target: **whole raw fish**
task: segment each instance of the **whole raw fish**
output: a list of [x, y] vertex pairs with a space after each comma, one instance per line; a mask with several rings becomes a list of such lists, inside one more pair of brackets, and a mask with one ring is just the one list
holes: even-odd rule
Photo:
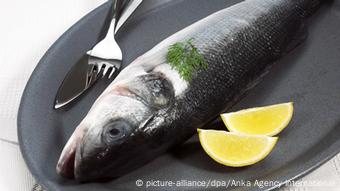
[[[128, 67], [124, 69], [96, 101], [82, 122], [78, 126], [66, 145], [60, 157], [57, 167], [58, 173], [65, 176], [74, 176], [77, 181], [89, 181], [120, 176], [148, 162], [166, 151], [173, 146], [184, 142], [196, 132], [196, 128], [201, 127], [227, 109], [267, 71], [269, 66], [276, 60], [302, 42], [304, 38], [303, 28], [306, 17], [318, 8], [320, 2], [316, 0], [247, 0], [233, 6], [217, 12], [191, 25], [169, 37], [131, 63]], [[190, 39], [192, 43], [204, 58], [208, 66], [197, 70], [189, 81], [183, 79], [177, 70], [172, 68], [167, 61], [167, 54], [170, 46], [178, 42], [184, 42]]]

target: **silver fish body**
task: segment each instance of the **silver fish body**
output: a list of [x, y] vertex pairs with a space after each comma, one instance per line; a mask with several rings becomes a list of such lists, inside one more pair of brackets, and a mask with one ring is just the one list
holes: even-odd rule
[[[238, 4], [215, 13], [172, 35], [138, 58], [120, 73], [112, 83], [95, 102], [88, 114], [79, 125], [63, 150], [56, 169], [63, 176], [74, 176], [79, 181], [89, 181], [120, 176], [146, 163], [175, 145], [183, 142], [195, 133], [196, 129], [203, 126], [231, 106], [267, 69], [273, 62], [302, 42], [301, 34], [305, 18], [318, 7], [319, 1], [315, 0], [247, 0]], [[204, 57], [208, 65], [207, 69], [198, 70], [191, 81], [186, 81], [182, 79], [176, 70], [172, 69], [167, 62], [166, 57], [169, 47], [177, 42], [182, 42], [192, 38], [193, 44]]]

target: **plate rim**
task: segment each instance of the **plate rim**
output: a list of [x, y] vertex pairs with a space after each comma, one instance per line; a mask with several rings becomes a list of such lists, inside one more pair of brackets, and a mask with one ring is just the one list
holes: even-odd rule
[[[33, 166], [32, 161], [28, 156], [30, 154], [27, 154], [28, 150], [23, 142], [22, 124], [23, 114], [23, 108], [27, 106], [27, 95], [32, 83], [33, 78], [37, 72], [44, 63], [49, 54], [54, 51], [60, 42], [68, 35], [73, 32], [76, 27], [82, 23], [87, 21], [91, 17], [97, 13], [100, 12], [108, 6], [110, 6], [111, 3], [107, 1], [95, 8], [77, 21], [70, 27], [59, 37], [52, 44], [47, 50], [41, 58], [31, 74], [26, 84], [23, 92], [21, 96], [16, 120], [17, 126], [17, 130], [18, 142], [21, 155], [22, 156], [29, 171], [33, 176], [36, 182], [42, 186], [46, 189], [51, 190], [60, 190], [48, 181], [44, 181], [41, 176]], [[331, 159], [340, 152], [340, 146], [337, 151], [336, 149], [331, 150], [329, 149], [333, 144], [340, 143], [340, 139], [335, 141], [325, 150], [326, 154], [325, 153], [326, 157], [320, 158], [315, 157], [310, 158], [310, 161], [317, 161], [310, 165], [305, 170], [299, 171], [297, 175], [289, 178], [281, 176], [280, 179], [280, 183], [275, 186], [269, 188], [266, 190], [272, 190], [277, 189], [281, 187], [288, 182], [300, 179], [306, 175], [310, 173]], [[250, 190], [258, 190], [253, 188]]]
[[47, 50], [38, 62], [31, 74], [26, 84], [23, 92], [21, 97], [16, 120], [17, 126], [16, 130], [17, 130], [18, 143], [20, 152], [29, 171], [33, 176], [36, 182], [42, 186], [46, 189], [49, 189], [53, 186], [48, 183], [44, 182], [40, 176], [33, 167], [31, 160], [28, 157], [27, 150], [23, 142], [22, 125], [21, 121], [23, 117], [23, 109], [26, 105], [26, 101], [28, 92], [33, 79], [35, 75], [40, 68], [44, 63], [49, 54], [54, 51], [54, 50], [62, 40], [68, 35], [74, 31], [76, 27], [82, 23], [87, 21], [87, 20], [98, 12], [100, 12], [107, 7], [112, 5], [109, 1], [103, 3], [82, 17], [69, 27], [61, 36], [57, 38]]

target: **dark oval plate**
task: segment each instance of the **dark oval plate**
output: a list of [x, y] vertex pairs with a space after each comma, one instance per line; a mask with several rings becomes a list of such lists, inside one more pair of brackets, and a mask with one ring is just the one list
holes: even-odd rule
[[[257, 180], [277, 181], [274, 185], [262, 187], [227, 187], [222, 189], [263, 190], [277, 187], [282, 183], [302, 176], [326, 161], [340, 151], [340, 82], [340, 32], [339, 28], [340, 20], [340, 2], [335, 2], [322, 7], [309, 21], [309, 38], [305, 43], [279, 61], [261, 83], [242, 99], [232, 110], [290, 101], [295, 101], [295, 111], [293, 119], [289, 127], [280, 134], [279, 142], [271, 154], [263, 161], [251, 166], [243, 168], [230, 168], [222, 166], [216, 163], [205, 154], [198, 141], [196, 136], [184, 144], [160, 156], [148, 164], [124, 176], [106, 183], [95, 183], [79, 184], [72, 180], [63, 179], [56, 174], [55, 168], [60, 152], [76, 126], [84, 116], [93, 102], [109, 82], [103, 80], [98, 83], [78, 101], [65, 108], [58, 110], [53, 109], [54, 99], [58, 89], [65, 75], [76, 61], [89, 49], [102, 38], [107, 28], [110, 4], [106, 3], [93, 11], [82, 19], [60, 37], [46, 53], [34, 71], [27, 85], [21, 101], [18, 118], [18, 131], [20, 146], [24, 158], [31, 172], [38, 181], [50, 191], [61, 190], [65, 191], [92, 190], [101, 191], [146, 189], [147, 181], [156, 180], [180, 181], [181, 187], [148, 187], [154, 190], [185, 189], [190, 190], [207, 189], [203, 185], [189, 186], [190, 181], [218, 181], [241, 180], [253, 182]], [[241, 0], [216, 0], [212, 1], [200, 0], [174, 0], [170, 1], [152, 0], [146, 0], [137, 11], [127, 22], [118, 34], [117, 38], [123, 51], [124, 57], [123, 66], [127, 64], [165, 38], [188, 25], [216, 11], [234, 4]], [[136, 180], [144, 180], [144, 185], [140, 187], [136, 186]], [[219, 190], [223, 188], [211, 183], [209, 188]], [[216, 124], [211, 127], [220, 125]]]

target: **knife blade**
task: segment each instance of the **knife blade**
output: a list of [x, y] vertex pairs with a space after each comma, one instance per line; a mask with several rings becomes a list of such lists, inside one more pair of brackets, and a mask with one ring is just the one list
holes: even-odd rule
[[[54, 109], [58, 109], [66, 105], [74, 100], [84, 93], [87, 89], [91, 87], [100, 76], [94, 75], [93, 72], [93, 65], [88, 64], [89, 56], [85, 53], [71, 69], [66, 76], [58, 90], [55, 100]], [[137, 8], [141, 4], [143, 0], [130, 0], [127, 4], [118, 21], [116, 27], [116, 33], [120, 29], [125, 22]]]

